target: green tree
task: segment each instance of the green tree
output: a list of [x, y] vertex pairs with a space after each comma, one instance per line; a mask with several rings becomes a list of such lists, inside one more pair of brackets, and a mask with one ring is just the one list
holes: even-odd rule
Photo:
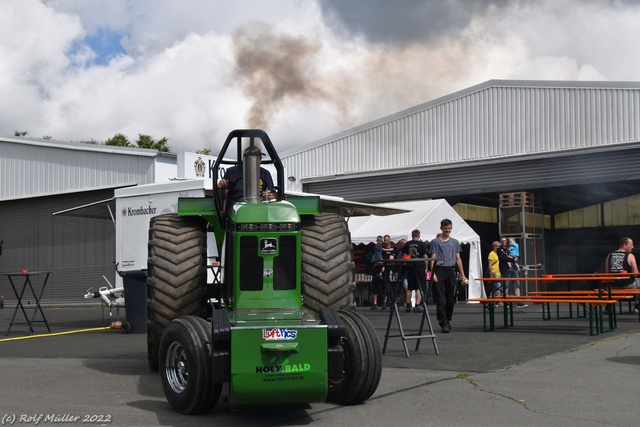
[[28, 133], [28, 131], [14, 131], [14, 136], [19, 137], [26, 136]]
[[106, 140], [104, 144], [110, 146], [115, 146], [128, 147], [132, 146], [130, 142], [126, 136], [121, 133], [117, 133], [112, 137]]
[[169, 152], [170, 150], [168, 146], [168, 139], [165, 137], [157, 141], [149, 135], [143, 134], [138, 134], [138, 139], [136, 143], [139, 148], [155, 149], [155, 150], [163, 152]]
[[209, 148], [204, 148], [206, 149], [196, 150], [196, 154], [206, 155], [210, 155], [212, 150]]
[[42, 139], [47, 140], [53, 140], [53, 137], [49, 135], [44, 135], [42, 138]]

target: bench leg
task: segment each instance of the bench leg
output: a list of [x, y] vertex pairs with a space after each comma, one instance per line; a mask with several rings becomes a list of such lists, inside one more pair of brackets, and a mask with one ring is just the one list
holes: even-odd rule
[[503, 323], [504, 329], [506, 329], [510, 326], [509, 321], [509, 316], [511, 304], [509, 303], [503, 303]]
[[[591, 336], [598, 335], [605, 332], [604, 327], [603, 304], [589, 304], [589, 312], [590, 334]], [[613, 326], [615, 323], [615, 313], [610, 306], [609, 313], [609, 331], [613, 330]], [[615, 309], [615, 303], [613, 308]]]
[[487, 332], [487, 309], [488, 311], [487, 303], [483, 303], [483, 331], [486, 332]]
[[590, 336], [591, 336], [595, 335], [593, 329], [593, 306], [590, 306], [589, 313], [589, 324]]
[[542, 316], [543, 320], [550, 320], [550, 303], [542, 303]]
[[[483, 332], [491, 331], [495, 331], [495, 312], [493, 303], [483, 303]], [[487, 329], [487, 315], [489, 318], [489, 326]]]
[[[608, 309], [607, 311], [609, 323], [609, 331], [614, 331], [617, 327], [617, 314], [615, 308], [615, 304], [609, 304], [608, 306], [607, 304]], [[603, 309], [601, 305], [599, 312], [602, 319], [602, 313]], [[603, 330], [603, 320], [601, 320], [601, 332], [605, 332]]]

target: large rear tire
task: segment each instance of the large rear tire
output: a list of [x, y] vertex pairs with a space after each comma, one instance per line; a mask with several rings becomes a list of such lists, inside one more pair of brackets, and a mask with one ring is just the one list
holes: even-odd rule
[[158, 356], [160, 341], [163, 331], [172, 320], [182, 316], [193, 315], [204, 318], [207, 312], [206, 301], [206, 222], [198, 217], [181, 217], [175, 214], [165, 214], [151, 218], [149, 231], [147, 285], [148, 294], [147, 305], [147, 335], [148, 361], [151, 369], [158, 369]]
[[176, 411], [185, 414], [193, 414], [207, 412], [216, 404], [220, 397], [222, 385], [214, 383], [212, 368], [211, 325], [204, 319], [193, 316], [185, 316], [174, 320], [169, 324], [163, 333], [159, 348], [161, 380], [166, 399]]
[[346, 222], [341, 216], [331, 213], [317, 215], [303, 216], [301, 227], [302, 259], [302, 287], [303, 305], [310, 311], [319, 316], [322, 307], [332, 307], [337, 310], [344, 309], [355, 310], [355, 296], [354, 267], [350, 235]]
[[342, 343], [344, 350], [344, 377], [340, 380], [330, 380], [327, 400], [336, 403], [346, 405], [360, 404], [373, 395], [379, 384], [382, 371], [382, 357], [380, 345], [375, 329], [365, 317], [355, 311], [347, 310], [341, 310], [339, 314], [345, 328], [345, 337]]

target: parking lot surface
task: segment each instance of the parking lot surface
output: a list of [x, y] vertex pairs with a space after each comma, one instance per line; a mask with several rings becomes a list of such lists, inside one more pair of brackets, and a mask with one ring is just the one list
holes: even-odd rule
[[[543, 320], [538, 305], [516, 310], [514, 328], [483, 333], [482, 306], [462, 303], [456, 306], [450, 334], [443, 334], [436, 328], [436, 339], [440, 354], [436, 356], [431, 339], [423, 339], [415, 352], [415, 341], [409, 341], [410, 358], [405, 357], [401, 338], [391, 338], [383, 358], [383, 376], [378, 390], [365, 404], [347, 407], [326, 403], [297, 406], [281, 405], [245, 408], [230, 408], [222, 401], [208, 415], [184, 416], [173, 412], [164, 397], [158, 373], [147, 368], [146, 336], [142, 334], [122, 334], [119, 330], [105, 329], [114, 319], [97, 307], [45, 307], [52, 331], [49, 335], [42, 324], [35, 325], [35, 334], [25, 336], [26, 325], [15, 325], [8, 336], [4, 336], [14, 308], [6, 305], [0, 312], [0, 421], [4, 425], [84, 424], [126, 426], [180, 425], [289, 426], [306, 425], [501, 426], [635, 426], [640, 415], [637, 399], [640, 374], [640, 323], [636, 314], [618, 314], [618, 329], [596, 336], [589, 336], [588, 320], [583, 318]], [[373, 322], [382, 343], [385, 336], [390, 311], [357, 309]], [[415, 333], [419, 327], [420, 314], [400, 313], [405, 333]], [[393, 320], [390, 333], [398, 334], [397, 322]], [[431, 318], [436, 326], [434, 306], [430, 306]]]

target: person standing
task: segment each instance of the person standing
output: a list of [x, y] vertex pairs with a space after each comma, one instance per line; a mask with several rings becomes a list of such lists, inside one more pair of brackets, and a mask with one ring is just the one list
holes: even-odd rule
[[425, 278], [428, 253], [426, 246], [420, 239], [420, 231], [416, 229], [411, 232], [412, 239], [406, 242], [403, 248], [403, 254], [407, 255], [412, 259], [425, 258], [425, 263], [417, 262], [407, 263], [405, 270], [405, 277], [407, 278], [408, 286], [405, 302], [406, 312], [411, 312], [411, 291], [416, 291], [415, 298], [415, 306], [412, 312], [417, 313], [423, 312], [420, 306], [422, 298], [422, 292], [426, 292], [426, 278]]
[[[500, 242], [495, 240], [492, 244], [492, 250], [488, 256], [488, 261], [487, 270], [490, 274], [490, 278], [502, 278], [499, 263], [498, 250], [500, 247]], [[491, 287], [492, 291], [491, 296], [500, 297], [501, 295], [501, 282], [496, 281], [491, 283]]]
[[443, 219], [440, 224], [441, 234], [440, 236], [431, 241], [430, 252], [431, 257], [437, 259], [430, 262], [430, 269], [432, 272], [432, 279], [434, 282], [434, 291], [436, 299], [437, 311], [437, 318], [443, 333], [449, 333], [451, 329], [451, 323], [455, 301], [455, 295], [457, 283], [456, 272], [456, 267], [463, 283], [467, 282], [460, 254], [462, 250], [461, 246], [457, 239], [451, 237], [452, 225], [452, 221], [448, 219]]
[[382, 253], [383, 243], [383, 235], [378, 235], [376, 239], [376, 243], [374, 247], [374, 253], [372, 259], [373, 267], [373, 271], [371, 285], [371, 289], [372, 303], [370, 309], [374, 310], [378, 308], [378, 300], [382, 299], [383, 277], [382, 275], [383, 271], [383, 263], [379, 261], [383, 259]]
[[378, 260], [382, 259], [382, 252], [383, 236], [379, 234], [376, 238], [376, 243], [374, 247], [374, 253], [373, 258], [374, 260]]
[[[400, 264], [394, 264], [394, 271], [396, 275], [396, 287], [398, 284], [402, 286], [401, 291], [402, 296], [401, 297], [402, 301], [404, 301], [404, 307], [405, 311], [411, 311], [411, 293], [408, 289], [408, 283], [406, 278], [405, 271], [404, 267]], [[400, 239], [397, 244], [393, 254], [393, 259], [401, 259], [403, 252], [403, 248], [406, 243], [407, 239]], [[405, 303], [408, 299], [409, 304]], [[407, 293], [409, 296], [407, 300]]]
[[[620, 273], [624, 271], [634, 274], [638, 273], [638, 268], [635, 256], [633, 255], [632, 251], [634, 247], [633, 240], [628, 237], [624, 237], [620, 240], [618, 249], [608, 254], [605, 264], [606, 272], [609, 273]], [[629, 289], [640, 288], [639, 278], [633, 276], [628, 279], [615, 280], [611, 287], [622, 289]], [[636, 303], [634, 309], [634, 313], [638, 313], [638, 296], [636, 296]]]
[[383, 259], [390, 259], [390, 257], [394, 254], [395, 248], [391, 245], [391, 241], [390, 234], [389, 236], [388, 234], [383, 237], [382, 252]]
[[[385, 310], [387, 306], [387, 302], [390, 290], [391, 273], [391, 269], [389, 264], [383, 264], [382, 271], [382, 291], [384, 300], [383, 301], [382, 310]], [[394, 249], [391, 243], [391, 239], [389, 235], [385, 235], [383, 238], [382, 251], [382, 259], [385, 260], [393, 259]]]
[[[519, 278], [519, 271], [517, 268], [514, 257], [510, 256], [508, 252], [508, 239], [504, 236], [500, 238], [500, 246], [497, 252], [499, 259], [499, 265], [502, 277], [503, 278]], [[503, 288], [505, 297], [507, 296], [507, 292], [515, 296], [520, 296], [520, 280], [505, 280]], [[520, 302], [515, 305], [520, 308], [526, 308], [528, 304]]]

